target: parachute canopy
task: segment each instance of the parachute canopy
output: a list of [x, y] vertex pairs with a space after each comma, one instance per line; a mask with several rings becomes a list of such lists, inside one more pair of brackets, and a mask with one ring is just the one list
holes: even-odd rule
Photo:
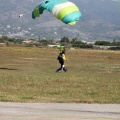
[[79, 20], [81, 16], [81, 12], [80, 12], [78, 7], [73, 3], [67, 0], [46, 0], [42, 1], [38, 6], [36, 6], [32, 13], [32, 18], [35, 19], [35, 18], [40, 16], [43, 12], [45, 10], [47, 10], [51, 13], [58, 19], [62, 21], [63, 23], [71, 25], [75, 25]]
[[58, 45], [57, 48], [61, 50], [65, 49], [64, 48], [64, 46]]

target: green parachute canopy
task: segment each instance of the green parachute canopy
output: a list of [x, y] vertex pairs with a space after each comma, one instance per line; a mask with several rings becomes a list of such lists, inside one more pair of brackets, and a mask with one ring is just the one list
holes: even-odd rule
[[51, 13], [58, 19], [62, 21], [64, 23], [70, 25], [75, 25], [79, 20], [81, 16], [81, 13], [78, 7], [73, 3], [67, 0], [46, 0], [42, 1], [39, 5], [38, 4], [35, 8], [32, 13], [32, 18], [35, 19], [36, 17], [40, 17], [40, 15], [44, 12], [42, 11], [47, 10]]
[[65, 49], [64, 48], [64, 46], [58, 45], [57, 48], [61, 50]]

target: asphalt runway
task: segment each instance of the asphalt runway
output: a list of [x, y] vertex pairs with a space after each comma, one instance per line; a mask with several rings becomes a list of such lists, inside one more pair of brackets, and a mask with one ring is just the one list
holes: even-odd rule
[[0, 102], [0, 120], [120, 120], [120, 104], [77, 104], [73, 103], [69, 104], [63, 103], [14, 103], [4, 102]]

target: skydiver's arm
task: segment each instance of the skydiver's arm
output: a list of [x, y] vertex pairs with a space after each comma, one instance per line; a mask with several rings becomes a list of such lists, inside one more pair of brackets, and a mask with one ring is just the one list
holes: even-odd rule
[[62, 56], [63, 60], [67, 60], [65, 54], [62, 54]]

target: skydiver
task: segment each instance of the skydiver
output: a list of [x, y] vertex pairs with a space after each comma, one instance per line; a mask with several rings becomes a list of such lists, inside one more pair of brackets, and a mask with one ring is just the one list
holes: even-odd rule
[[60, 53], [57, 59], [58, 59], [58, 60], [60, 64], [62, 66], [55, 71], [57, 72], [61, 70], [64, 70], [64, 72], [67, 72], [67, 69], [65, 68], [64, 61], [66, 61], [67, 60], [65, 54], [65, 50], [61, 50], [63, 51], [61, 52]]

